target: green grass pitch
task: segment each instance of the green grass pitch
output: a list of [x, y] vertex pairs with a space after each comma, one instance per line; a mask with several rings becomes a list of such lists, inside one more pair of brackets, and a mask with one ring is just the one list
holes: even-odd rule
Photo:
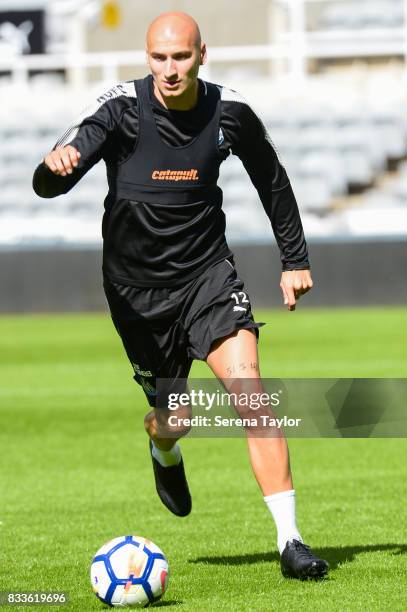
[[[182, 445], [193, 498], [193, 513], [185, 519], [174, 518], [161, 504], [155, 492], [143, 421], [145, 404], [142, 393], [131, 379], [131, 371], [108, 315], [0, 317], [0, 432], [2, 467], [0, 477], [0, 591], [67, 591], [71, 603], [57, 609], [84, 612], [105, 609], [90, 590], [89, 563], [100, 544], [115, 536], [134, 533], [153, 539], [168, 555], [171, 574], [169, 588], [159, 607], [178, 611], [325, 610], [406, 610], [407, 541], [406, 512], [407, 486], [406, 439], [325, 439], [289, 440], [297, 497], [298, 523], [304, 537], [331, 565], [330, 579], [316, 584], [282, 579], [279, 568], [274, 526], [251, 473], [243, 439], [186, 439]], [[270, 323], [261, 330], [260, 348], [262, 375], [269, 377], [407, 377], [407, 308], [304, 310], [257, 312], [257, 318]], [[208, 372], [204, 363], [196, 363], [192, 374], [203, 377]], [[27, 608], [6, 606], [0, 609], [23, 610]], [[37, 605], [36, 610], [54, 609]]]

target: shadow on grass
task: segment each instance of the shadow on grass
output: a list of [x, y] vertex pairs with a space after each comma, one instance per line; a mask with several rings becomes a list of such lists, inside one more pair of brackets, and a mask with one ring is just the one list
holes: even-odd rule
[[[358, 554], [391, 551], [393, 555], [401, 555], [407, 553], [407, 544], [379, 544], [375, 545], [337, 547], [313, 548], [313, 552], [318, 556], [328, 561], [331, 569], [336, 569], [340, 564], [352, 562]], [[200, 563], [218, 565], [237, 565], [254, 564], [268, 562], [279, 562], [280, 557], [277, 551], [271, 552], [246, 554], [240, 555], [208, 556], [198, 557], [194, 559], [190, 559], [188, 563]]]
[[[163, 607], [172, 606], [183, 605], [185, 601], [177, 600], [159, 600], [158, 602], [150, 604], [148, 607], [151, 608]], [[103, 609], [110, 610], [111, 608], [112, 607], [107, 604], [103, 604]]]
[[178, 600], [161, 600], [151, 605], [150, 607], [153, 608], [168, 606], [172, 606], [181, 605], [185, 602]]

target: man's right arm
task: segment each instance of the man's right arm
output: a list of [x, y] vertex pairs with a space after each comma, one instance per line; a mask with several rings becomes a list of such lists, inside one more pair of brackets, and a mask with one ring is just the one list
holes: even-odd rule
[[117, 85], [97, 98], [94, 104], [85, 109], [78, 119], [62, 136], [55, 145], [53, 149], [36, 169], [33, 178], [33, 188], [37, 195], [46, 198], [51, 198], [68, 192], [104, 155], [109, 138], [113, 133], [123, 111], [123, 107], [134, 103], [136, 96], [134, 84], [125, 82]]
[[[36, 194], [45, 198], [52, 198], [68, 192], [100, 158], [95, 157], [93, 163], [84, 163], [79, 166], [79, 162], [81, 158], [81, 153], [77, 149], [70, 145], [63, 147], [58, 147], [50, 152], [38, 166], [35, 171], [33, 177], [33, 188]], [[67, 158], [70, 158], [71, 169], [66, 171], [69, 167], [69, 163], [62, 161]], [[57, 168], [64, 164], [65, 172]], [[76, 159], [75, 163], [72, 159]]]

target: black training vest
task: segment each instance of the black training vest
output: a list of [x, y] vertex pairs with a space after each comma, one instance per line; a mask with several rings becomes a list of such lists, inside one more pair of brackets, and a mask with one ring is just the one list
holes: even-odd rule
[[[107, 164], [109, 193], [106, 199], [102, 231], [104, 240], [103, 269], [106, 277], [113, 282], [140, 287], [167, 287], [185, 284], [222, 259], [231, 256], [225, 237], [225, 216], [222, 209], [222, 190], [216, 185], [220, 164], [224, 158], [218, 147], [221, 108], [220, 91], [216, 85], [204, 82], [205, 92], [201, 87], [196, 113], [202, 112], [202, 127], [187, 145], [176, 147], [165, 144], [161, 138], [154, 118], [151, 95], [151, 75], [145, 79], [135, 81], [138, 101], [138, 135], [131, 154], [124, 162]], [[182, 114], [176, 118], [182, 121]]]
[[201, 132], [191, 142], [184, 146], [175, 147], [165, 144], [160, 137], [153, 114], [149, 94], [149, 77], [134, 81], [137, 93], [139, 118], [138, 139], [134, 152], [128, 159], [116, 167], [114, 173], [108, 172], [110, 192], [115, 194], [116, 198], [125, 198], [141, 202], [156, 204], [185, 204], [201, 201], [208, 201], [221, 205], [222, 201], [222, 192], [217, 185], [220, 165], [224, 158], [220, 154], [218, 146], [221, 107], [220, 92], [216, 85], [205, 83], [207, 103], [211, 106], [210, 119]]

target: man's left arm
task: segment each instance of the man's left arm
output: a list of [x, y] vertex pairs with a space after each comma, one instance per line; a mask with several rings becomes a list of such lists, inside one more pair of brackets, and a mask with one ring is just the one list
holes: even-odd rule
[[265, 127], [259, 118], [247, 104], [239, 104], [239, 136], [232, 151], [239, 156], [254, 185], [258, 192], [265, 211], [271, 222], [272, 228], [279, 248], [282, 265], [282, 273], [280, 285], [283, 295], [284, 303], [290, 311], [295, 310], [296, 302], [301, 296], [312, 288], [312, 282], [308, 257], [308, 252], [297, 202], [285, 169], [281, 162]]

